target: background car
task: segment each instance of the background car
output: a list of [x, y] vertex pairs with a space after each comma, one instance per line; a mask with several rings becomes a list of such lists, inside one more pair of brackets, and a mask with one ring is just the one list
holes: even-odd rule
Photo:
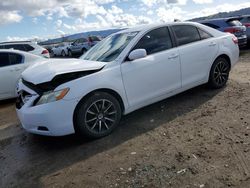
[[242, 24], [237, 17], [232, 17], [234, 18], [225, 18], [217, 19], [205, 20], [198, 22], [223, 32], [228, 32], [234, 34], [238, 39], [238, 41], [239, 47], [243, 47], [247, 45], [246, 27], [243, 25]]
[[51, 51], [52, 56], [61, 56], [63, 57], [68, 56], [68, 47], [70, 47], [66, 44], [61, 44], [59, 45], [58, 45], [52, 48]]
[[182, 22], [168, 24], [146, 25], [121, 31], [106, 38], [92, 48], [79, 59], [49, 59], [47, 63], [39, 64], [24, 71], [22, 75], [22, 80], [19, 84], [19, 96], [16, 104], [18, 116], [24, 128], [30, 133], [52, 136], [61, 136], [76, 133], [84, 137], [99, 138], [110, 134], [119, 123], [121, 116], [153, 103], [202, 84], [207, 84], [214, 89], [222, 88], [226, 85], [230, 71], [237, 62], [239, 57], [238, 39], [230, 33], [224, 33], [198, 23]]
[[244, 16], [239, 16], [239, 21], [245, 26], [247, 31], [248, 45], [250, 45], [250, 15], [242, 15]]
[[50, 57], [49, 52], [48, 50], [44, 48], [33, 42], [29, 41], [18, 41], [14, 42], [15, 41], [11, 42], [4, 42], [0, 43], [0, 49], [12, 49], [19, 50], [31, 53], [35, 55], [36, 55], [48, 58]]
[[81, 55], [86, 53], [89, 49], [100, 41], [100, 39], [96, 36], [91, 36], [87, 38], [82, 38], [75, 41], [68, 47], [68, 52], [69, 56], [77, 55]]
[[31, 65], [35, 64], [34, 63], [46, 60], [45, 58], [18, 50], [0, 50], [0, 100], [17, 97], [16, 96], [16, 88], [19, 78], [20, 80], [21, 74], [25, 69]]

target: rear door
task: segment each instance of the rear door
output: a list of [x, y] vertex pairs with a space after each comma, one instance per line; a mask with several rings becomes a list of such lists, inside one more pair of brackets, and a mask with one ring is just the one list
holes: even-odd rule
[[78, 53], [79, 49], [78, 51], [79, 47], [79, 40], [75, 40], [77, 41], [73, 42], [72, 46], [71, 44], [71, 49], [73, 53]]
[[3, 98], [8, 98], [15, 97], [16, 95], [16, 91], [15, 91], [17, 84], [18, 81], [21, 75], [21, 74], [25, 68], [24, 64], [24, 60], [23, 56], [20, 55], [15, 53], [7, 53], [3, 52], [5, 53], [0, 53], [0, 60], [1, 58], [0, 67], [0, 98], [5, 99]]
[[157, 98], [166, 94], [181, 87], [181, 83], [180, 62], [178, 51], [173, 45], [168, 28], [166, 27], [162, 27], [150, 31], [142, 37], [136, 45], [131, 51], [135, 49], [145, 49], [147, 52], [147, 57], [131, 61], [128, 60], [122, 63], [121, 67], [124, 84], [126, 90], [128, 101], [131, 106], [143, 106], [150, 103], [150, 101], [156, 101]]
[[217, 39], [212, 36], [212, 35], [201, 29], [191, 25], [175, 25], [171, 27], [175, 35], [176, 41], [178, 46], [178, 50], [180, 55], [181, 64], [182, 80], [182, 87], [190, 87], [198, 85], [206, 80], [212, 64], [217, 54], [219, 45]]

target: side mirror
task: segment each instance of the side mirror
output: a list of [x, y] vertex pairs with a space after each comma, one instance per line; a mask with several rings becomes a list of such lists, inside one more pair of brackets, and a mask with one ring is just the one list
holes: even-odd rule
[[146, 57], [147, 55], [147, 53], [145, 49], [136, 49], [132, 51], [131, 51], [128, 57], [130, 61], [134, 60]]

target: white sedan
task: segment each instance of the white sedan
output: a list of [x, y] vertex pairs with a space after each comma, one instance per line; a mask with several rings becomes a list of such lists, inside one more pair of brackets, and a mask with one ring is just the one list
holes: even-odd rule
[[63, 57], [68, 56], [68, 49], [69, 45], [63, 44], [61, 44], [61, 45], [53, 47], [51, 50], [52, 52], [52, 56], [62, 56]]
[[16, 88], [18, 83], [18, 81], [21, 77], [21, 73], [28, 67], [38, 61], [44, 60], [45, 58], [21, 51], [17, 50], [0, 50], [0, 100], [2, 100], [16, 97], [17, 96], [16, 92]]
[[119, 123], [121, 116], [140, 108], [161, 100], [199, 85], [207, 83], [212, 88], [221, 88], [226, 85], [231, 68], [235, 65], [239, 57], [239, 50], [236, 37], [231, 34], [221, 32], [197, 23], [187, 22], [174, 23], [142, 26], [121, 31], [106, 38], [95, 46], [79, 59], [49, 60], [54, 63], [42, 63], [26, 70], [22, 75], [22, 81], [19, 85], [19, 101], [17, 101], [17, 113], [24, 128], [29, 132], [42, 135], [59, 136], [75, 133], [92, 138], [99, 138], [110, 134]]

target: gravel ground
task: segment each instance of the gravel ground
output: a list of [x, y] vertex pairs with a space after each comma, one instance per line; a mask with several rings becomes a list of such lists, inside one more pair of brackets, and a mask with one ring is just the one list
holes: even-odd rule
[[198, 87], [181, 94], [142, 109], [123, 117], [121, 124], [112, 135], [101, 139], [92, 141], [80, 140], [73, 135], [64, 137], [54, 138], [31, 135], [22, 130], [16, 116], [13, 101], [4, 101], [0, 103], [0, 187], [136, 187], [172, 187], [176, 188], [183, 187], [213, 188], [222, 187], [249, 187], [250, 183], [250, 73], [250, 50], [245, 50], [241, 55], [240, 61], [231, 73], [227, 87], [220, 90], [210, 90], [203, 86]]

